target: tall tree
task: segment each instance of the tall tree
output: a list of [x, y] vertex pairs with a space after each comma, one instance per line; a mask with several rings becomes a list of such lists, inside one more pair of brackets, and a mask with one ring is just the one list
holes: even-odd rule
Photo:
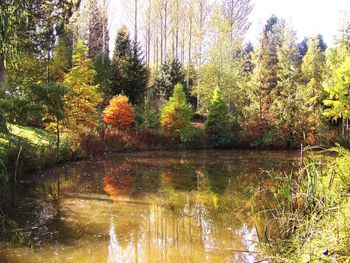
[[298, 46], [296, 43], [296, 33], [288, 26], [286, 26], [283, 37], [282, 45], [277, 48], [278, 65], [277, 74], [277, 78], [278, 80], [276, 88], [276, 96], [271, 107], [272, 112], [275, 124], [281, 131], [285, 137], [287, 146], [289, 146], [297, 140], [296, 136], [300, 134], [300, 129], [302, 120], [300, 119], [301, 111], [300, 107], [301, 103], [298, 92], [300, 77], [300, 68], [298, 58], [299, 53]]
[[177, 84], [174, 88], [173, 94], [169, 99], [164, 105], [161, 111], [160, 122], [162, 127], [164, 131], [175, 137], [180, 139], [181, 141], [185, 141], [189, 139], [193, 134], [193, 127], [191, 123], [192, 116], [192, 112], [189, 106], [184, 92], [181, 84]]
[[5, 0], [0, 2], [0, 59], [0, 84], [4, 81], [5, 77], [5, 68], [6, 64], [15, 62], [15, 57], [18, 45], [18, 31], [21, 25], [25, 20], [27, 14], [25, 11], [27, 7], [28, 1], [18, 0]]
[[208, 134], [211, 145], [215, 147], [224, 147], [229, 145], [231, 141], [230, 134], [231, 134], [230, 127], [230, 123], [228, 120], [230, 119], [226, 103], [223, 101], [222, 96], [220, 89], [217, 86], [214, 90], [213, 96], [210, 104], [208, 118], [205, 124], [206, 128], [206, 133]]
[[88, 39], [89, 57], [94, 60], [98, 56], [103, 57], [104, 54], [109, 54], [109, 41], [108, 20], [103, 5], [105, 1], [99, 4], [97, 0], [89, 0], [87, 4], [89, 11], [89, 30]]
[[321, 115], [322, 117], [322, 102], [325, 97], [325, 93], [322, 84], [324, 79], [325, 65], [325, 58], [324, 54], [321, 50], [319, 43], [319, 39], [316, 37], [309, 40], [307, 44], [308, 48], [306, 55], [304, 57], [302, 65], [301, 70], [303, 74], [303, 103], [306, 108], [308, 124], [308, 131], [310, 136], [310, 140], [314, 143], [316, 134], [322, 122]]
[[272, 104], [273, 98], [278, 82], [277, 72], [278, 70], [278, 63], [277, 48], [281, 46], [283, 35], [284, 21], [279, 19], [275, 16], [273, 16], [268, 19], [263, 31], [259, 49], [257, 50], [256, 63], [255, 61], [256, 66], [254, 70], [254, 81], [255, 89], [254, 93], [256, 97], [253, 100], [257, 102], [259, 116], [260, 120], [267, 121], [270, 116], [270, 105]]
[[161, 100], [168, 100], [171, 95], [173, 91], [173, 88], [177, 83], [184, 84], [184, 78], [183, 67], [181, 63], [176, 59], [169, 61], [166, 63], [162, 64], [159, 74], [156, 79], [155, 82], [155, 87], [159, 96], [160, 96]]
[[87, 58], [87, 54], [88, 50], [82, 41], [78, 41], [74, 50], [73, 57], [73, 67], [70, 72], [66, 74], [64, 81], [64, 85], [70, 89], [65, 98], [67, 106], [66, 109], [66, 113], [70, 127], [79, 131], [82, 131], [86, 128], [95, 128], [97, 123], [98, 117], [97, 106], [101, 103], [102, 99], [100, 94], [98, 91], [98, 86], [93, 85], [93, 80], [96, 73], [93, 67], [93, 63], [91, 59]]
[[112, 91], [114, 94], [123, 94], [129, 97], [130, 101], [133, 105], [138, 104], [142, 99], [148, 84], [149, 72], [144, 60], [143, 54], [137, 42], [131, 44], [129, 31], [123, 26], [118, 32], [112, 61], [113, 81]]

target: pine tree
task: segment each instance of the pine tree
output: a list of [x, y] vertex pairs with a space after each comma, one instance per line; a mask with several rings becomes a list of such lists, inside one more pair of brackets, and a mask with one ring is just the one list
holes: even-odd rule
[[118, 31], [112, 62], [112, 72], [113, 76], [112, 83], [112, 91], [113, 95], [118, 94], [124, 94], [130, 98], [130, 102], [134, 105], [139, 103], [142, 99], [145, 93], [146, 88], [148, 84], [149, 74], [148, 69], [143, 60], [141, 50], [138, 43], [131, 44], [129, 31], [124, 26]]
[[313, 38], [308, 41], [308, 49], [306, 54], [303, 59], [301, 70], [303, 74], [303, 78], [302, 93], [303, 104], [305, 108], [307, 128], [309, 143], [314, 144], [317, 137], [315, 137], [322, 125], [322, 102], [325, 96], [325, 94], [322, 83], [324, 79], [325, 65], [325, 60], [324, 53], [321, 51], [318, 38]]
[[51, 66], [52, 78], [54, 81], [62, 83], [64, 79], [65, 74], [68, 72], [70, 64], [71, 64], [71, 50], [70, 50], [66, 40], [66, 37], [62, 35], [63, 36], [60, 36], [57, 44], [54, 49], [53, 57]]
[[268, 122], [270, 115], [270, 105], [272, 104], [278, 82], [277, 72], [278, 70], [278, 63], [277, 48], [282, 44], [284, 25], [284, 20], [279, 20], [276, 16], [272, 16], [266, 23], [262, 36], [260, 49], [257, 52], [256, 66], [254, 70], [254, 80], [256, 87], [255, 93], [258, 106], [260, 121]]
[[112, 81], [113, 77], [113, 73], [111, 63], [111, 61], [108, 54], [104, 53], [101, 54], [96, 56], [94, 60], [94, 68], [96, 72], [96, 75], [94, 79], [94, 83], [99, 85], [99, 89], [103, 94], [105, 98], [114, 95], [112, 88], [113, 83]]
[[230, 117], [228, 111], [227, 104], [223, 101], [220, 89], [217, 86], [214, 90], [213, 97], [210, 104], [208, 118], [205, 124], [206, 128], [206, 133], [208, 134], [211, 145], [215, 147], [224, 147], [229, 145], [231, 141], [230, 134], [230, 126], [229, 121]]
[[183, 67], [180, 61], [176, 59], [172, 59], [174, 60], [170, 60], [162, 65], [158, 76], [155, 81], [155, 87], [157, 91], [159, 96], [163, 99], [168, 100], [171, 95], [173, 88], [177, 83], [184, 84], [184, 78]]
[[181, 84], [177, 84], [174, 88], [173, 93], [169, 100], [164, 105], [161, 111], [160, 122], [162, 127], [165, 132], [175, 137], [180, 139], [181, 141], [185, 141], [192, 137], [194, 131], [194, 127], [191, 123], [192, 116], [192, 112], [189, 107], [187, 99], [185, 94], [183, 90], [183, 86]]
[[133, 43], [132, 48], [132, 54], [126, 66], [126, 71], [127, 79], [126, 81], [127, 85], [125, 88], [125, 94], [129, 96], [130, 101], [133, 105], [140, 104], [142, 101], [146, 92], [146, 89], [148, 85], [149, 77], [149, 70], [145, 63], [143, 59], [143, 54], [140, 47], [138, 43]]
[[292, 142], [301, 124], [300, 116], [300, 99], [298, 96], [298, 87], [300, 75], [300, 70], [298, 57], [299, 51], [296, 42], [296, 33], [286, 25], [285, 29], [283, 41], [281, 46], [277, 48], [278, 64], [277, 76], [278, 84], [275, 91], [276, 96], [271, 107], [272, 112], [274, 116], [274, 120], [277, 127], [283, 132], [289, 146]]
[[82, 130], [86, 128], [92, 128], [96, 127], [98, 115], [97, 109], [96, 108], [102, 100], [100, 93], [98, 91], [98, 86], [93, 84], [93, 78], [95, 77], [96, 73], [92, 65], [92, 60], [87, 58], [87, 47], [79, 39], [73, 53], [73, 67], [69, 73], [65, 75], [64, 85], [71, 88], [65, 98], [67, 106], [66, 113], [69, 124], [73, 129]]

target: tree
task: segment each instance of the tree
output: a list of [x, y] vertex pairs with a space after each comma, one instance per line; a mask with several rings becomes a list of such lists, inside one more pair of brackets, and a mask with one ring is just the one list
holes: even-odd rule
[[111, 96], [115, 95], [113, 91], [113, 73], [112, 68], [111, 61], [108, 54], [107, 53], [103, 53], [94, 58], [94, 68], [96, 72], [96, 75], [94, 79], [94, 83], [99, 85], [99, 89], [103, 94], [105, 98]]
[[342, 119], [345, 127], [349, 130], [350, 106], [350, 56], [345, 59], [345, 60], [341, 66], [334, 72], [332, 80], [329, 85], [324, 88], [328, 94], [329, 98], [323, 101], [325, 105], [330, 107], [323, 112], [324, 116], [331, 118], [334, 120]]
[[25, 12], [26, 6], [28, 2], [24, 0], [2, 0], [0, 3], [0, 60], [0, 84], [4, 81], [5, 77], [5, 68], [6, 64], [15, 62], [14, 57], [17, 53], [18, 36], [18, 32], [21, 25], [25, 20], [27, 13]]
[[128, 97], [120, 95], [114, 97], [110, 100], [109, 104], [103, 112], [104, 121], [105, 123], [123, 130], [130, 128], [135, 119], [135, 113], [133, 108], [129, 103]]
[[231, 134], [230, 127], [230, 123], [229, 121], [230, 117], [228, 111], [226, 103], [222, 99], [221, 91], [217, 86], [214, 90], [213, 96], [210, 104], [208, 118], [205, 124], [206, 133], [208, 134], [211, 145], [215, 147], [224, 147], [229, 145], [231, 141], [230, 134]]
[[252, 99], [257, 103], [260, 122], [267, 122], [270, 117], [270, 106], [272, 104], [278, 82], [277, 72], [278, 70], [278, 62], [277, 49], [282, 43], [284, 28], [284, 21], [279, 19], [275, 16], [271, 16], [268, 20], [264, 28], [261, 40], [260, 48], [257, 52], [256, 63], [255, 61], [256, 66], [254, 70], [254, 81], [253, 85], [256, 87], [254, 93], [256, 97]]
[[87, 2], [88, 16], [89, 16], [88, 21], [89, 34], [88, 35], [88, 50], [89, 58], [95, 60], [97, 56], [101, 56], [103, 54], [109, 54], [109, 40], [108, 23], [104, 8], [105, 8], [105, 0], [99, 4], [97, 0], [90, 0]]
[[298, 47], [296, 43], [296, 33], [287, 25], [284, 32], [282, 45], [277, 48], [278, 66], [277, 75], [278, 81], [276, 89], [276, 96], [272, 105], [271, 108], [275, 124], [282, 133], [286, 140], [287, 146], [290, 146], [296, 139], [296, 135], [300, 135], [301, 117], [301, 107], [300, 109], [301, 102], [298, 93], [299, 82], [300, 78], [299, 53]]
[[308, 137], [309, 142], [315, 143], [315, 136], [322, 124], [322, 102], [325, 96], [325, 94], [322, 83], [324, 79], [325, 65], [325, 60], [324, 53], [321, 51], [318, 38], [313, 38], [308, 41], [308, 49], [306, 54], [303, 59], [301, 70], [303, 74], [302, 94], [304, 109], [305, 114], [307, 122], [307, 130], [309, 133]]
[[68, 71], [71, 64], [71, 51], [67, 43], [66, 37], [63, 35], [61, 36], [60, 36], [57, 44], [54, 49], [53, 57], [51, 66], [52, 78], [54, 81], [62, 83], [64, 81], [64, 77], [65, 75]]
[[141, 49], [138, 44], [139, 43], [134, 42], [132, 46], [132, 53], [127, 65], [126, 69], [128, 78], [127, 79], [127, 86], [128, 86], [125, 90], [125, 94], [129, 96], [130, 101], [133, 105], [140, 104], [143, 99], [148, 85], [149, 77], [149, 72], [148, 68], [143, 59], [143, 53]]
[[113, 95], [119, 94], [123, 94], [129, 97], [131, 103], [135, 105], [141, 101], [144, 95], [147, 85], [148, 85], [149, 73], [148, 69], [143, 60], [142, 53], [137, 43], [131, 44], [129, 31], [124, 26], [118, 30], [112, 62], [112, 70], [113, 74], [112, 85], [112, 91]]
[[160, 97], [165, 100], [168, 100], [171, 95], [173, 88], [177, 83], [184, 84], [184, 76], [183, 69], [182, 65], [179, 60], [175, 59], [174, 59], [172, 60], [171, 60], [166, 63], [162, 64], [159, 74], [155, 81], [155, 87]]
[[93, 80], [97, 72], [92, 68], [92, 60], [87, 58], [87, 48], [82, 41], [78, 41], [73, 53], [73, 67], [70, 72], [65, 75], [64, 85], [71, 89], [70, 90], [65, 97], [66, 105], [67, 103], [66, 113], [69, 125], [74, 129], [81, 130], [88, 128], [93, 128], [97, 125], [98, 113], [96, 108], [102, 100], [100, 93], [98, 91], [98, 85], [93, 85]]
[[169, 100], [164, 105], [161, 111], [160, 122], [162, 127], [165, 132], [175, 137], [180, 139], [180, 141], [186, 141], [193, 136], [194, 128], [191, 122], [192, 116], [192, 112], [189, 106], [187, 101], [186, 96], [183, 90], [183, 86], [180, 84], [175, 85], [173, 93]]
[[31, 94], [31, 98], [38, 103], [42, 104], [41, 112], [45, 114], [44, 118], [48, 128], [50, 129], [53, 128], [56, 133], [56, 145], [59, 149], [60, 141], [60, 134], [62, 123], [66, 119], [65, 110], [65, 104], [64, 97], [68, 90], [67, 88], [62, 85], [54, 83], [48, 83], [43, 85], [35, 85], [35, 84], [30, 87]]

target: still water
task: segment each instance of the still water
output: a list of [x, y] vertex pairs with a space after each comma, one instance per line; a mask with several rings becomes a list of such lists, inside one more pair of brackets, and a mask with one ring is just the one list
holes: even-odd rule
[[168, 153], [151, 153], [120, 155], [103, 157], [71, 164], [37, 175], [40, 179], [23, 185], [18, 203], [21, 207], [19, 217], [27, 218], [20, 223], [26, 236], [26, 245], [12, 245], [0, 243], [0, 262], [24, 262], [28, 263], [47, 262], [174, 262], [254, 262], [264, 259], [258, 254], [259, 240], [263, 239], [265, 226], [269, 219], [266, 213], [261, 212], [268, 199], [256, 198], [262, 186], [270, 185], [271, 177], [263, 170], [273, 170], [289, 172], [297, 162], [298, 154], [283, 152], [220, 151], [205, 151], [207, 152]]

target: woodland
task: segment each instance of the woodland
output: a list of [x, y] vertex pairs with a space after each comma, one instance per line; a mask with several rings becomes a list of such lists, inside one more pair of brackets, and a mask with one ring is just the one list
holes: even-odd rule
[[[265, 250], [277, 261], [284, 257], [302, 257], [303, 248], [315, 240], [323, 243], [324, 237], [317, 231], [326, 226], [314, 223], [318, 220], [349, 220], [349, 152], [344, 149], [350, 146], [350, 15], [339, 17], [339, 28], [334, 43], [326, 43], [320, 31], [298, 42], [297, 33], [285, 19], [272, 14], [260, 31], [257, 43], [246, 42], [246, 34], [250, 26], [249, 17], [254, 7], [251, 0], [128, 0], [123, 6], [131, 25], [118, 27], [116, 38], [110, 39], [110, 0], [1, 0], [0, 5], [0, 176], [0, 221], [9, 219], [11, 189], [17, 185], [17, 177], [25, 178], [26, 174], [59, 164], [100, 154], [166, 150], [234, 149], [238, 148], [287, 150], [305, 148], [331, 148], [340, 156], [333, 161], [322, 165], [315, 161], [297, 174], [298, 180], [278, 183], [291, 191], [274, 193], [281, 202], [300, 205], [288, 214], [278, 214], [285, 229], [296, 229], [280, 236], [296, 243], [283, 243], [286, 250], [280, 250], [270, 244]], [[330, 193], [319, 192], [320, 186], [335, 183], [321, 176], [321, 184], [313, 184], [325, 164], [331, 172], [340, 176], [335, 182], [340, 193], [331, 188]], [[345, 244], [350, 239], [344, 223], [339, 232], [344, 233], [335, 252], [336, 260], [346, 260], [349, 250]], [[300, 225], [306, 218], [315, 224], [314, 235]], [[329, 207], [337, 207], [337, 216], [327, 212]], [[298, 193], [308, 193], [306, 199], [297, 198]], [[290, 254], [296, 245], [299, 250], [294, 256]], [[329, 200], [316, 205], [315, 200], [325, 200]], [[321, 218], [316, 218], [321, 212], [325, 215]]]

